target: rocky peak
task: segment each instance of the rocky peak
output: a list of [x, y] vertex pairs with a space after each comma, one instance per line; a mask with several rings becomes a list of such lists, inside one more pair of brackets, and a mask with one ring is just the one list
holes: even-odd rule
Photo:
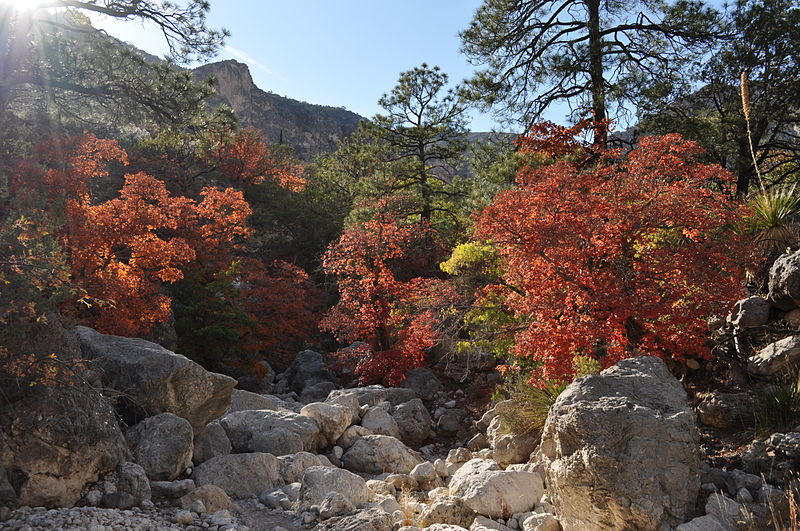
[[259, 89], [253, 81], [249, 68], [246, 64], [233, 60], [226, 60], [201, 66], [194, 70], [195, 76], [201, 79], [212, 77], [216, 78], [218, 94], [238, 113], [249, 109], [252, 105], [252, 92]]
[[255, 85], [247, 65], [233, 60], [226, 60], [201, 66], [192, 71], [199, 81], [212, 77], [217, 81], [217, 104], [226, 104], [235, 110], [244, 126], [251, 126], [261, 131], [268, 142], [285, 144], [294, 148], [297, 155], [301, 160], [308, 161], [321, 153], [335, 151], [337, 142], [355, 131], [362, 117], [346, 109], [312, 104], [280, 96], [263, 90]]

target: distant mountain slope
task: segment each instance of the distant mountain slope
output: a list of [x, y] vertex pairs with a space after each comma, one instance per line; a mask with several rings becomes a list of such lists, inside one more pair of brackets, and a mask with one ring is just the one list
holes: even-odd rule
[[227, 60], [200, 66], [192, 71], [199, 81], [213, 76], [218, 82], [218, 94], [221, 101], [234, 109], [245, 126], [251, 126], [261, 131], [268, 141], [276, 143], [280, 142], [293, 147], [301, 160], [308, 161], [320, 153], [335, 151], [337, 142], [355, 131], [358, 123], [363, 118], [357, 114], [342, 108], [324, 106], [307, 103], [266, 92], [255, 85], [247, 65], [233, 60]]

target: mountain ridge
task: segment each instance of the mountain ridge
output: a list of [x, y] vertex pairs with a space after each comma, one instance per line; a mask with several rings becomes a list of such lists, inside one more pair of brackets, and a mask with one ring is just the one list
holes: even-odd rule
[[192, 73], [199, 82], [213, 76], [217, 83], [217, 95], [212, 103], [228, 105], [235, 111], [244, 126], [254, 127], [263, 133], [267, 141], [292, 146], [300, 160], [309, 161], [321, 153], [335, 151], [338, 142], [356, 130], [359, 121], [365, 118], [347, 109], [314, 104], [278, 95], [261, 89], [254, 83], [248, 65], [235, 60], [231, 59], [206, 64], [192, 69]]

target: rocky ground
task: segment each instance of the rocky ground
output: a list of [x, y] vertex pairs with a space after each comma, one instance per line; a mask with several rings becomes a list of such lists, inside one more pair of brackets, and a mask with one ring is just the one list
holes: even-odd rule
[[[773, 296], [741, 300], [728, 318], [713, 324], [717, 335], [737, 338], [732, 348], [742, 361], [740, 373], [748, 373], [747, 386], [735, 386], [735, 374], [726, 385], [702, 385], [691, 375], [710, 371], [690, 366], [681, 384], [658, 357], [633, 358], [571, 384], [551, 409], [542, 434], [507, 434], [486, 394], [498, 380], [489, 356], [440, 362], [434, 369], [413, 370], [402, 388], [346, 387], [328, 369], [323, 356], [312, 351], [299, 352], [291, 368], [277, 375], [267, 366], [267, 378], [243, 391], [232, 378], [208, 372], [186, 358], [147, 341], [103, 335], [87, 328], [49, 330], [48, 339], [72, 346], [88, 363], [79, 380], [68, 387], [34, 387], [0, 409], [0, 529], [200, 529], [406, 531], [609, 529], [674, 529], [678, 531], [791, 528], [787, 487], [800, 467], [800, 425], [753, 437], [754, 428], [747, 425], [759, 386], [776, 385], [774, 376], [800, 356], [800, 338], [792, 334], [758, 345], [764, 328], [784, 326], [798, 310], [776, 282]], [[800, 301], [800, 259], [797, 255], [797, 296], [791, 301]]]

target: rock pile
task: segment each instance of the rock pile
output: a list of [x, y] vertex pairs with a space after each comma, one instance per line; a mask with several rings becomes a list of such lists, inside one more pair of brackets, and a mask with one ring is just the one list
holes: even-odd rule
[[[405, 388], [364, 387], [340, 390], [316, 352], [304, 351], [290, 370], [278, 375], [269, 395], [233, 389], [233, 379], [207, 372], [184, 357], [144, 341], [107, 336], [79, 327], [76, 336], [86, 356], [96, 361], [98, 396], [75, 411], [58, 410], [65, 419], [40, 438], [54, 447], [41, 446], [28, 458], [17, 444], [34, 444], [24, 435], [0, 440], [0, 527], [12, 529], [227, 529], [416, 531], [606, 529], [696, 529], [705, 522], [723, 526], [772, 502], [779, 503], [786, 495], [750, 474], [702, 467], [699, 457], [694, 413], [688, 408], [685, 392], [658, 358], [628, 359], [596, 376], [579, 379], [564, 392], [551, 411], [542, 436], [505, 434], [494, 409], [472, 424], [465, 406], [465, 392], [446, 392], [433, 375], [418, 371]], [[33, 428], [50, 405], [43, 400], [13, 405], [2, 414], [4, 432], [15, 433], [14, 426]], [[778, 450], [798, 457], [796, 437], [789, 435], [763, 442], [763, 453], [753, 450], [753, 467], [763, 466], [763, 456]], [[450, 449], [435, 442], [443, 437], [458, 437], [458, 447]], [[685, 524], [694, 515], [699, 492], [706, 514]], [[123, 431], [114, 420], [115, 413], [131, 423]], [[56, 459], [63, 464], [56, 472], [44, 472]], [[419, 383], [420, 374], [431, 381], [434, 392]]]

